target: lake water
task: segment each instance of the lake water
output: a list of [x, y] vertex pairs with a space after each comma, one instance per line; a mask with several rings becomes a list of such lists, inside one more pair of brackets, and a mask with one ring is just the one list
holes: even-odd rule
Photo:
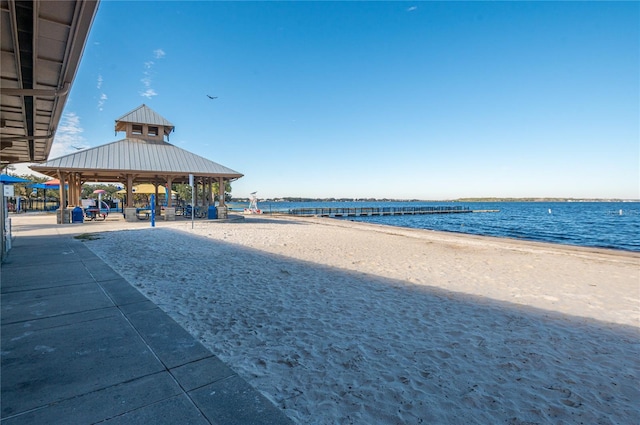
[[[258, 207], [266, 213], [273, 212], [284, 212], [294, 208], [352, 208], [375, 207], [440, 206], [458, 206], [467, 207], [473, 210], [499, 210], [499, 212], [481, 213], [412, 215], [394, 216], [349, 217], [344, 219], [402, 227], [436, 230], [574, 245], [581, 246], [608, 248], [640, 252], [640, 202], [503, 202], [491, 203], [469, 202], [402, 202], [398, 203], [386, 202], [301, 202], [297, 203], [281, 202], [259, 203]], [[232, 205], [232, 208], [245, 208], [243, 204]]]

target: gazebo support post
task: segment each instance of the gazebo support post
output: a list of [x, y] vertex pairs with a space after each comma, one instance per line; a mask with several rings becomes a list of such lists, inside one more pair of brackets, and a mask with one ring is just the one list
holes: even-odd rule
[[204, 176], [202, 179], [202, 207], [206, 207], [207, 205], [208, 200], [206, 192], [206, 187], [207, 187], [206, 183], [206, 179]]
[[224, 194], [225, 192], [225, 185], [223, 177], [218, 177], [218, 198], [217, 215], [218, 219], [228, 219], [228, 210], [225, 204]]
[[207, 207], [211, 205], [212, 201], [212, 195], [211, 191], [212, 187], [211, 184], [211, 180], [208, 176], [206, 179], [206, 186], [202, 189], [205, 193], [206, 198], [206, 205]]
[[57, 224], [66, 224], [70, 223], [70, 216], [69, 211], [67, 208], [67, 196], [65, 186], [67, 174], [63, 172], [59, 172], [60, 201], [60, 205], [57, 211]]
[[126, 202], [124, 210], [124, 214], [126, 222], [132, 222], [137, 221], [136, 209], [133, 205], [133, 179], [134, 181], [133, 175], [127, 173], [126, 178], [126, 186], [127, 190], [126, 197]]
[[213, 205], [214, 207], [216, 204], [216, 199], [214, 195], [213, 194], [213, 180], [210, 176], [209, 178], [208, 176], [207, 181], [209, 184], [207, 190], [208, 195], [209, 193], [209, 206]]
[[194, 193], [193, 200], [193, 208], [195, 208], [198, 204], [198, 180], [197, 176], [194, 176], [194, 180], [193, 195]]
[[73, 197], [73, 175], [74, 174], [71, 173], [67, 174], [66, 179], [68, 179], [67, 188], [67, 193], [65, 199], [65, 208], [67, 208], [72, 205], [71, 204]]
[[82, 205], [81, 200], [81, 185], [82, 187], [81, 174], [79, 173], [74, 173], [73, 176], [73, 184], [74, 190], [72, 200], [71, 198], [73, 206], [80, 206]]
[[172, 196], [172, 185], [173, 179], [170, 175], [166, 177], [167, 191], [167, 205], [165, 208], [165, 216], [164, 214], [165, 221], [175, 221], [175, 207], [173, 207]]
[[75, 206], [75, 200], [74, 202], [75, 194], [75, 177], [74, 173], [69, 173], [67, 179], [68, 177], [68, 192], [67, 197], [66, 208], [71, 208], [69, 207]]
[[76, 173], [76, 201], [75, 205], [78, 206], [82, 207], [82, 184], [83, 186], [82, 176], [80, 173]]
[[169, 207], [173, 207], [172, 190], [173, 179], [171, 176], [167, 176], [165, 180], [166, 181], [167, 195], [167, 199], [166, 206]]

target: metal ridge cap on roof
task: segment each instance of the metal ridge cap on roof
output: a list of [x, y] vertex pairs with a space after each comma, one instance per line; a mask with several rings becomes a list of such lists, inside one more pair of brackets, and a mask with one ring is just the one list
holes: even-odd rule
[[116, 122], [127, 122], [143, 124], [147, 124], [162, 125], [166, 127], [176, 127], [165, 118], [145, 104], [143, 104], [138, 107], [121, 116], [121, 117], [115, 120]]

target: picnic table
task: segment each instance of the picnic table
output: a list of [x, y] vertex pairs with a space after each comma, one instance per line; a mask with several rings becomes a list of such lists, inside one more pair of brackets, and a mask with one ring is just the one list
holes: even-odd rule
[[104, 221], [110, 210], [106, 209], [102, 209], [95, 207], [90, 207], [85, 209], [85, 216], [90, 220], [99, 220]]
[[150, 218], [151, 210], [150, 208], [137, 208], [136, 211], [136, 215], [139, 220], [147, 220]]

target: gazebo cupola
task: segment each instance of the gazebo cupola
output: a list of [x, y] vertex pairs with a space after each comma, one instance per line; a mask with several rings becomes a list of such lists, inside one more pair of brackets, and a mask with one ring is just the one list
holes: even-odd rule
[[174, 125], [151, 109], [144, 104], [119, 118], [115, 122], [115, 132], [125, 131], [127, 139], [136, 139], [160, 141], [164, 141], [165, 136], [169, 141], [169, 134], [176, 129]]

